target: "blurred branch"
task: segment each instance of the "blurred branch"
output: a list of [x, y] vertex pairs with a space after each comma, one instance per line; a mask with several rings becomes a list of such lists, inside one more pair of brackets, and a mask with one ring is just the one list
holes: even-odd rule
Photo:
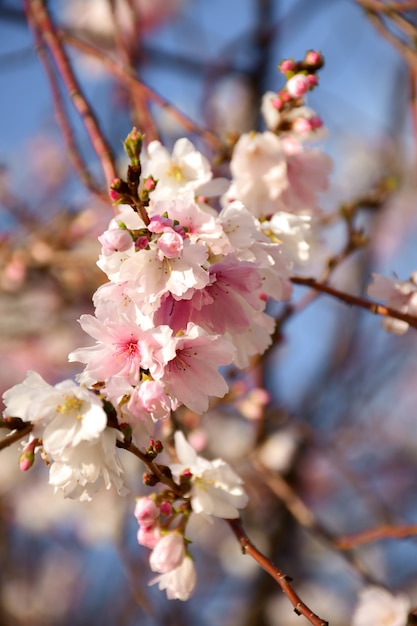
[[62, 80], [77, 112], [80, 116], [95, 152], [99, 159], [104, 173], [108, 187], [113, 179], [117, 177], [117, 173], [112, 152], [103, 135], [98, 122], [79, 85], [57, 30], [51, 18], [44, 0], [23, 0], [25, 12], [29, 23], [35, 32], [39, 32], [53, 59]]
[[139, 91], [142, 95], [162, 108], [180, 125], [189, 133], [193, 133], [201, 137], [215, 150], [222, 150], [223, 145], [216, 135], [208, 130], [200, 127], [188, 117], [180, 111], [169, 102], [144, 83], [137, 77], [132, 69], [121, 66], [119, 62], [115, 61], [91, 44], [82, 40], [68, 32], [60, 31], [60, 36], [69, 44], [75, 48], [99, 60], [103, 65], [112, 75], [125, 82], [134, 92]]
[[412, 525], [398, 526], [385, 525], [378, 527], [369, 529], [350, 535], [344, 536], [334, 540], [335, 546], [342, 550], [348, 550], [358, 545], [387, 538], [398, 539], [405, 538], [417, 535], [417, 524]]
[[[21, 420], [18, 420], [22, 426], [4, 438], [0, 440], [0, 450], [2, 450], [23, 438], [29, 434], [33, 429], [33, 424], [21, 422]], [[9, 428], [12, 426], [5, 422], [1, 421], [0, 423], [1, 427]]]
[[34, 20], [33, 25], [33, 33], [37, 52], [40, 60], [44, 68], [50, 87], [55, 114], [56, 119], [61, 131], [67, 150], [69, 158], [82, 183], [101, 200], [105, 202], [109, 200], [108, 193], [103, 191], [98, 188], [88, 170], [86, 165], [76, 144], [74, 134], [68, 119], [57, 78], [45, 45], [42, 40], [42, 35]]
[[296, 593], [291, 585], [292, 579], [280, 570], [252, 544], [241, 524], [240, 520], [230, 519], [227, 522], [241, 545], [243, 554], [248, 554], [279, 584], [282, 590], [291, 602], [294, 608], [296, 614], [305, 616], [310, 623], [314, 626], [329, 626], [328, 622], [324, 620], [314, 613], [311, 610], [300, 598]]
[[316, 279], [293, 276], [290, 280], [294, 284], [301, 285], [312, 288], [317, 291], [331, 296], [349, 305], [353, 305], [366, 310], [376, 315], [391, 317], [405, 322], [417, 329], [417, 318], [411, 315], [406, 314], [399, 311], [375, 302], [371, 301], [359, 296], [355, 296], [341, 291], [325, 283], [318, 282]]
[[[148, 141], [158, 139], [158, 135], [155, 123], [150, 111], [148, 102], [144, 92], [132, 88], [132, 85], [129, 83], [124, 85], [128, 90], [132, 111], [132, 125], [139, 128], [146, 136]], [[134, 60], [135, 54], [132, 48], [133, 37], [128, 38], [121, 28], [119, 18], [116, 9], [116, 0], [106, 0], [108, 1], [114, 24], [114, 37], [116, 50], [124, 68], [133, 74], [135, 73]], [[130, 13], [130, 17], [132, 21], [137, 21], [136, 8], [129, 5]], [[135, 38], [135, 43], [140, 41]]]

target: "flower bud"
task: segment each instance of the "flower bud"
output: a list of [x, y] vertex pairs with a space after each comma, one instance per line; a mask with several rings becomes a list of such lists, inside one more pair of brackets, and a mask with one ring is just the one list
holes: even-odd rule
[[131, 161], [132, 165], [136, 166], [139, 165], [140, 159], [140, 154], [142, 147], [144, 136], [139, 133], [135, 127], [134, 127], [130, 133], [129, 133], [124, 142], [124, 148], [127, 154]]
[[324, 59], [322, 54], [317, 51], [311, 50], [306, 53], [304, 61], [306, 65], [313, 66], [314, 66], [318, 69], [322, 67], [324, 63]]
[[150, 566], [153, 572], [166, 573], [172, 571], [181, 565], [185, 555], [184, 538], [177, 532], [171, 532], [162, 537], [155, 547], [150, 557]]
[[294, 60], [290, 59], [286, 59], [281, 62], [282, 63], [278, 66], [281, 73], [285, 74], [285, 73], [293, 71], [295, 67], [295, 63]]
[[160, 512], [159, 508], [151, 497], [147, 496], [138, 499], [135, 507], [134, 514], [139, 524], [144, 527], [149, 527], [154, 525], [155, 521], [159, 516]]
[[287, 92], [294, 98], [299, 98], [303, 96], [310, 88], [310, 82], [308, 76], [304, 74], [297, 74], [288, 80], [286, 86]]

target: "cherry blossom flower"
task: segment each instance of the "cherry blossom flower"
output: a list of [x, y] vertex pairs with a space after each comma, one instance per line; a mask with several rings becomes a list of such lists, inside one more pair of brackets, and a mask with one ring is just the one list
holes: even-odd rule
[[287, 211], [297, 213], [306, 213], [317, 212], [317, 194], [326, 190], [332, 165], [331, 159], [318, 149], [305, 149], [302, 143], [294, 137], [286, 136], [281, 139], [269, 131], [242, 135], [235, 146], [230, 166], [233, 177], [232, 183], [222, 201], [240, 200], [255, 217], [268, 217], [279, 211]]
[[157, 584], [160, 590], [166, 590], [167, 598], [185, 601], [189, 599], [195, 587], [196, 581], [196, 573], [193, 560], [187, 554], [179, 567], [159, 576], [155, 578], [149, 583], [150, 585]]
[[[123, 439], [122, 433], [113, 428], [107, 428], [96, 441], [82, 441], [78, 445], [66, 448], [55, 457], [55, 461], [50, 468], [49, 482], [56, 490], [60, 489], [66, 497], [90, 501], [95, 493], [99, 490], [102, 479], [105, 486], [109, 490], [113, 485], [120, 495], [125, 495], [128, 491], [124, 486], [123, 477], [124, 471], [116, 452], [116, 441]], [[43, 448], [48, 451], [45, 443]]]
[[85, 373], [79, 378], [85, 383], [93, 384], [99, 381], [104, 381], [116, 375], [124, 378], [132, 385], [139, 384], [141, 377], [141, 369], [148, 370], [155, 378], [161, 378], [165, 364], [175, 355], [171, 329], [167, 327], [160, 327], [142, 330], [135, 322], [127, 316], [120, 314], [118, 318], [112, 319], [106, 318], [98, 319], [92, 315], [81, 315], [80, 322], [82, 329], [98, 341], [94, 346], [81, 348], [70, 353], [69, 360], [86, 363]]
[[187, 138], [180, 138], [174, 145], [172, 154], [158, 141], [153, 141], [148, 145], [146, 158], [143, 165], [143, 174], [145, 178], [151, 175], [159, 181], [151, 195], [152, 201], [177, 197], [190, 191], [197, 195], [211, 196], [223, 194], [229, 184], [225, 181], [212, 181], [212, 173], [209, 161], [195, 147]]
[[35, 372], [29, 372], [24, 382], [15, 386], [6, 392], [3, 397], [6, 407], [4, 414], [20, 418], [24, 421], [32, 421], [35, 425], [33, 434], [41, 439], [44, 452], [54, 460], [50, 468], [49, 481], [56, 489], [61, 489], [66, 497], [89, 500], [98, 489], [102, 478], [108, 490], [113, 484], [120, 494], [126, 493], [123, 483], [123, 469], [116, 453], [116, 439], [122, 439], [121, 433], [107, 426], [107, 417], [102, 405], [102, 401], [95, 393], [77, 385], [74, 381], [66, 380], [53, 387], [44, 381], [40, 375]]
[[24, 421], [35, 423], [35, 431], [37, 435], [42, 437], [45, 449], [53, 455], [59, 454], [64, 448], [76, 446], [82, 441], [94, 441], [101, 435], [107, 425], [107, 417], [103, 409], [102, 403], [97, 395], [85, 388], [81, 387], [71, 380], [66, 380], [54, 386], [49, 385], [37, 372], [30, 371], [23, 382], [16, 385], [4, 393], [3, 398], [5, 405], [4, 416], [18, 417]]
[[410, 602], [407, 596], [401, 594], [397, 595], [393, 595], [383, 588], [372, 586], [364, 589], [360, 594], [359, 599], [359, 603], [356, 608], [352, 620], [352, 626], [368, 626], [372, 624], [376, 625], [380, 624], [386, 626], [406, 626], [408, 622], [408, 613], [410, 609]]
[[[372, 276], [372, 281], [367, 290], [368, 295], [378, 300], [386, 301], [389, 307], [396, 309], [400, 312], [412, 315], [417, 316], [417, 272], [415, 272], [408, 281], [404, 281], [397, 279], [393, 279], [374, 273]], [[401, 335], [408, 331], [409, 325], [407, 322], [386, 316], [382, 320], [382, 325], [384, 329], [397, 335]]]
[[176, 453], [181, 464], [170, 465], [174, 478], [178, 480], [183, 471], [188, 470], [192, 473], [191, 484], [191, 505], [194, 513], [232, 519], [239, 517], [239, 509], [244, 508], [248, 501], [248, 497], [242, 486], [243, 482], [226, 462], [221, 459], [210, 461], [198, 456], [196, 452], [186, 440], [182, 432], [176, 431], [175, 436]]
[[234, 349], [231, 343], [219, 335], [211, 335], [195, 324], [189, 323], [184, 333], [179, 335], [175, 338], [176, 344], [176, 356], [167, 363], [164, 373], [164, 384], [168, 392], [173, 398], [189, 407], [194, 412], [201, 413], [208, 409], [209, 396], [223, 397], [228, 390], [228, 386], [224, 378], [218, 371], [219, 366], [231, 364], [234, 354]]

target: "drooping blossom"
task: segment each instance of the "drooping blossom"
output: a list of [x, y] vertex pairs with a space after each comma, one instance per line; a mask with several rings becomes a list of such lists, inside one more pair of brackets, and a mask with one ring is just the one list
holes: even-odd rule
[[192, 559], [189, 555], [186, 555], [180, 566], [166, 573], [156, 577], [149, 583], [150, 585], [157, 584], [160, 590], [165, 590], [167, 594], [167, 598], [185, 601], [188, 600], [194, 590], [196, 582], [196, 573], [194, 563]]
[[221, 459], [209, 461], [198, 455], [185, 438], [182, 432], [176, 431], [175, 436], [176, 453], [181, 464], [170, 465], [175, 480], [179, 480], [181, 473], [187, 470], [191, 473], [191, 504], [193, 512], [208, 516], [212, 515], [217, 517], [233, 519], [239, 517], [239, 510], [245, 507], [248, 501], [248, 497], [243, 487], [243, 482], [240, 478], [226, 462]]

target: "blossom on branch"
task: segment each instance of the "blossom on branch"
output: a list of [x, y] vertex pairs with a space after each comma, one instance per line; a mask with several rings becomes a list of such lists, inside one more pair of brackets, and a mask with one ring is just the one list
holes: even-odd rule
[[243, 482], [227, 463], [221, 459], [210, 461], [198, 455], [194, 449], [186, 440], [182, 432], [176, 431], [175, 436], [176, 453], [181, 464], [174, 464], [170, 466], [174, 478], [179, 482], [181, 474], [186, 471], [191, 473], [191, 504], [193, 512], [207, 516], [212, 515], [216, 517], [235, 519], [239, 517], [239, 510], [245, 507], [248, 501], [248, 497], [243, 487]]

